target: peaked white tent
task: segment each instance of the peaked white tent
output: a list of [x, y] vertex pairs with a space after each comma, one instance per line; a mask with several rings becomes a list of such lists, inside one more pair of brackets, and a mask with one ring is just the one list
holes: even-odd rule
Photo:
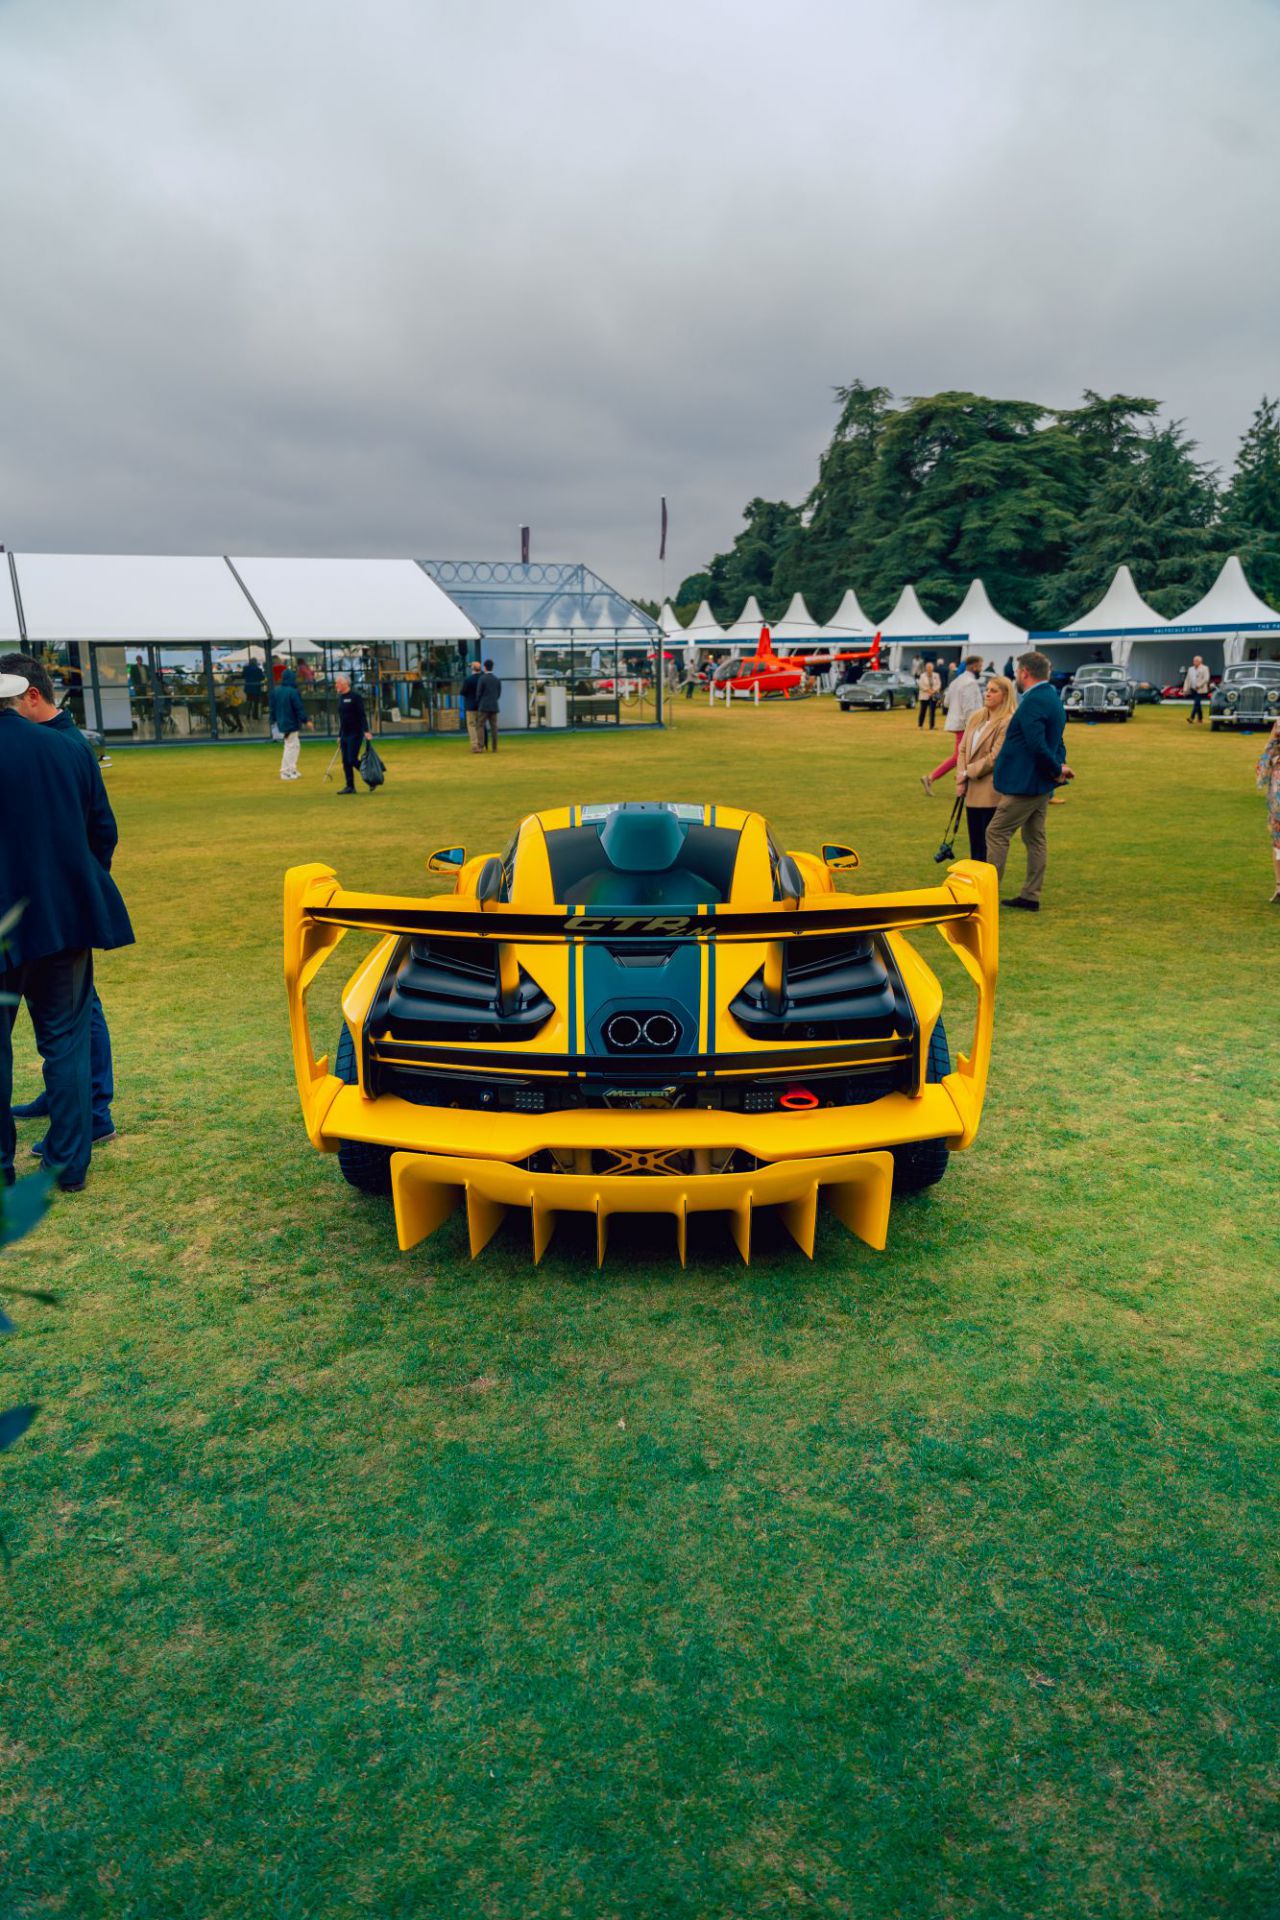
[[[1155, 639], [1170, 623], [1143, 600], [1127, 564], [1120, 566], [1098, 605], [1059, 631], [1031, 631], [1030, 643], [1047, 654], [1055, 667], [1076, 667], [1097, 660], [1129, 664], [1134, 641]], [[1154, 669], [1144, 666], [1141, 658], [1132, 665], [1138, 678], [1155, 677]]]
[[708, 602], [704, 599], [699, 605], [690, 626], [683, 633], [684, 644], [695, 644], [699, 646], [722, 646], [725, 640], [725, 631], [715, 619]]
[[1253, 658], [1280, 658], [1280, 615], [1257, 595], [1250, 586], [1238, 555], [1228, 557], [1212, 587], [1201, 599], [1170, 623], [1163, 645], [1170, 646], [1177, 632], [1178, 661], [1171, 671], [1187, 665], [1197, 652], [1217, 671], [1219, 666]]
[[861, 607], [855, 590], [851, 586], [845, 592], [838, 608], [823, 630], [823, 640], [834, 645], [850, 639], [870, 637], [876, 629]]
[[664, 600], [657, 620], [660, 628], [665, 637], [682, 640], [685, 632], [680, 623], [670, 602]]
[[791, 650], [817, 645], [822, 637], [822, 628], [812, 617], [805, 603], [802, 593], [796, 592], [780, 620], [771, 630], [771, 638], [776, 646], [787, 647]]
[[965, 636], [963, 652], [980, 656], [1000, 673], [1010, 656], [1026, 650], [1028, 632], [1004, 617], [995, 609], [981, 578], [974, 578], [958, 608], [940, 625], [939, 634], [953, 633]]
[[758, 646], [762, 626], [766, 624], [756, 597], [752, 595], [748, 599], [737, 619], [725, 630], [724, 639], [736, 650], [747, 650], [753, 654]]
[[[930, 618], [921, 606], [913, 583], [903, 588], [895, 605], [878, 630], [887, 647], [889, 662], [895, 666], [901, 666], [904, 655], [922, 651], [919, 643], [938, 633], [938, 623]], [[948, 642], [943, 644], [947, 651], [958, 650], [959, 642]]]

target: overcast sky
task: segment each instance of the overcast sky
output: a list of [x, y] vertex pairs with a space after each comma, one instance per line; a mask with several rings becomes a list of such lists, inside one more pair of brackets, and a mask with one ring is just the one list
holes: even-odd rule
[[0, 448], [0, 539], [17, 549], [515, 556], [519, 522], [532, 523], [535, 557], [584, 559], [634, 594], [658, 593], [657, 498], [671, 501], [668, 588], [731, 539], [750, 495], [803, 499], [833, 419], [831, 388], [859, 377], [906, 395], [957, 387], [1069, 405], [1084, 386], [1156, 395], [1225, 464], [1263, 391], [1278, 392], [1280, 12], [1272, 0], [894, 0], [645, 0], [446, 0], [0, 0], [4, 417]]

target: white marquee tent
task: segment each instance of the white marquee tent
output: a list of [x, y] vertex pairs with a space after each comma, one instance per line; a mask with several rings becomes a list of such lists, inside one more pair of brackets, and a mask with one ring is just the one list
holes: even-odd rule
[[1127, 663], [1134, 639], [1154, 639], [1170, 623], [1142, 599], [1127, 565], [1120, 566], [1098, 605], [1062, 630], [1033, 630], [1029, 636], [1032, 645], [1047, 654], [1055, 668], [1074, 668], [1096, 659]]
[[1008, 620], [995, 609], [982, 580], [975, 577], [958, 607], [940, 626], [939, 635], [958, 634], [965, 637], [963, 653], [980, 655], [985, 663], [1002, 672], [1009, 657], [1027, 649], [1027, 631]]
[[476, 641], [480, 636], [477, 627], [415, 561], [408, 559], [372, 559], [232, 557], [235, 568], [275, 639], [308, 638], [316, 641], [357, 646], [399, 641], [436, 642]]
[[663, 635], [670, 639], [683, 640], [685, 631], [681, 625], [670, 602], [664, 600], [658, 618], [658, 623]]
[[[901, 666], [905, 655], [908, 659], [922, 648], [911, 643], [926, 642], [939, 631], [938, 623], [926, 614], [919, 601], [914, 584], [904, 586], [894, 607], [878, 629], [888, 649], [889, 661], [895, 666]], [[958, 650], [959, 642], [946, 642], [943, 651], [950, 651], [953, 646]]]
[[[1254, 658], [1280, 658], [1280, 615], [1251, 589], [1238, 555], [1229, 556], [1212, 587], [1200, 600], [1171, 622], [1161, 642], [1160, 668], [1167, 667], [1169, 679], [1186, 668], [1194, 654], [1199, 653], [1216, 673], [1223, 665]], [[1142, 643], [1134, 642], [1135, 653]]]
[[71, 642], [177, 646], [202, 644], [227, 645], [264, 640], [264, 629], [223, 557], [23, 553], [12, 556], [25, 629], [31, 644], [59, 645]]
[[684, 630], [684, 643], [703, 647], [724, 645], [725, 631], [715, 619], [708, 602], [704, 599], [699, 605], [690, 626]]
[[817, 646], [823, 641], [823, 629], [811, 616], [801, 593], [796, 592], [782, 617], [771, 630], [771, 637], [775, 647], [791, 652]]
[[736, 650], [745, 650], [754, 654], [758, 646], [762, 627], [766, 624], [756, 597], [752, 595], [748, 599], [736, 621], [726, 631], [723, 638]]
[[822, 631], [824, 641], [836, 646], [852, 639], [869, 638], [875, 631], [874, 623], [869, 620], [860, 604], [855, 590], [851, 586], [845, 592], [839, 606]]

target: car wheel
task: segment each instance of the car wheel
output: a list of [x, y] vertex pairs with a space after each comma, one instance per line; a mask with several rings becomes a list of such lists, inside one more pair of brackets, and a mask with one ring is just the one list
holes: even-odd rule
[[[349, 1184], [366, 1194], [385, 1195], [391, 1192], [391, 1149], [358, 1141], [343, 1141], [339, 1143], [337, 1155], [340, 1170]], [[358, 1085], [358, 1072], [355, 1048], [350, 1031], [344, 1022], [335, 1057], [334, 1072], [345, 1085]]]
[[[949, 1150], [944, 1140], [929, 1140], [894, 1149], [893, 1195], [919, 1192], [939, 1182], [945, 1174], [949, 1157]], [[927, 1083], [939, 1083], [952, 1068], [943, 1019], [939, 1017], [931, 1035], [926, 1070]]]
[[1218, 731], [1222, 730], [1223, 723], [1218, 719], [1210, 719], [1210, 731]]

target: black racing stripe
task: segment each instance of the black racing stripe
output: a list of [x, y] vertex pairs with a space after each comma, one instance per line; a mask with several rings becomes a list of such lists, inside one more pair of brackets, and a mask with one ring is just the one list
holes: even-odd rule
[[927, 904], [880, 908], [857, 906], [817, 913], [713, 910], [706, 915], [654, 912], [619, 915], [458, 911], [426, 907], [335, 906], [307, 909], [307, 918], [315, 924], [409, 935], [429, 934], [557, 943], [567, 938], [613, 942], [629, 940], [672, 942], [701, 939], [728, 941], [786, 940], [857, 932], [866, 933], [965, 920], [978, 913], [977, 901], [938, 906]]
[[[718, 1023], [716, 955], [716, 945], [713, 941], [708, 943], [708, 1032], [706, 1038], [708, 1046], [712, 1051], [710, 1058], [715, 1061], [714, 1046]], [[714, 1077], [716, 1069], [713, 1063], [708, 1069], [708, 1077]]]

